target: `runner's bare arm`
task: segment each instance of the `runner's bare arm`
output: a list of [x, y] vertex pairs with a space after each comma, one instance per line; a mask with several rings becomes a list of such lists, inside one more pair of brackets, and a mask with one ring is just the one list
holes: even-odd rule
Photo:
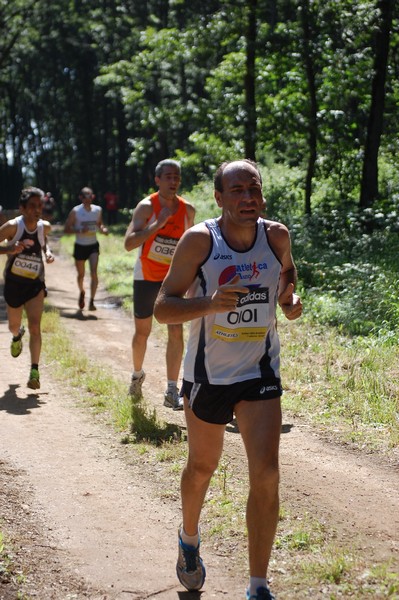
[[45, 240], [44, 251], [46, 263], [50, 263], [54, 262], [55, 258], [50, 247], [48, 243], [48, 237], [47, 237], [51, 230], [51, 225], [48, 221], [44, 221], [44, 230]]
[[6, 222], [0, 227], [0, 243], [7, 239], [12, 239], [16, 233], [17, 229], [17, 225], [15, 221], [11, 220]]
[[108, 229], [103, 223], [102, 209], [97, 220], [97, 227], [101, 234], [108, 235]]
[[273, 249], [280, 261], [282, 266], [279, 284], [279, 293], [278, 302], [285, 316], [290, 320], [300, 317], [302, 313], [302, 304], [299, 296], [295, 292], [295, 287], [297, 279], [297, 273], [291, 251], [291, 243], [288, 229], [282, 223], [268, 222], [268, 236]]
[[69, 214], [65, 223], [64, 229], [64, 233], [69, 234], [76, 233], [76, 215], [74, 210], [72, 210]]
[[190, 298], [184, 296], [197, 275], [198, 269], [208, 255], [210, 247], [210, 237], [207, 228], [201, 224], [186, 231], [176, 248], [170, 269], [161, 287], [154, 309], [154, 314], [157, 320], [161, 323], [175, 324], [184, 322], [213, 313], [230, 311], [236, 308], [239, 294], [248, 293], [248, 288], [238, 285], [240, 277], [236, 276], [227, 284], [221, 286], [210, 296]]
[[[0, 228], [0, 244], [6, 240], [11, 240], [17, 232], [17, 225], [14, 220], [10, 220], [3, 224]], [[9, 254], [16, 254], [20, 253], [24, 248], [24, 244], [17, 242], [11, 246], [0, 245], [0, 255]]]
[[134, 211], [132, 218], [125, 235], [124, 245], [126, 250], [130, 251], [142, 245], [148, 238], [165, 225], [171, 213], [169, 209], [165, 207], [161, 210], [156, 220], [152, 223], [148, 225], [150, 219], [153, 211], [151, 201], [147, 198], [138, 203], [138, 204]]

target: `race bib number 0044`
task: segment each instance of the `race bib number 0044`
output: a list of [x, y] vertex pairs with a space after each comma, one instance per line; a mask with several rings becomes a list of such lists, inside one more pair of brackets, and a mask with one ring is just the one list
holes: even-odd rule
[[18, 276], [30, 279], [35, 279], [39, 277], [41, 268], [41, 262], [40, 257], [33, 255], [26, 255], [21, 252], [15, 259], [11, 268], [11, 273]]

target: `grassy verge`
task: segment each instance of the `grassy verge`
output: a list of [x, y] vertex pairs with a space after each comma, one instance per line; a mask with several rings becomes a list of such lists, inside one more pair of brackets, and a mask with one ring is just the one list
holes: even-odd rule
[[279, 328], [282, 345], [282, 375], [286, 391], [283, 397], [283, 405], [285, 410], [331, 432], [342, 441], [351, 443], [367, 451], [390, 452], [399, 446], [398, 398], [399, 394], [398, 365], [399, 353], [398, 346], [380, 344], [374, 338], [350, 337], [341, 335], [333, 328], [311, 325], [306, 318], [293, 324], [282, 320]]
[[15, 600], [27, 600], [26, 596], [20, 591], [18, 589], [23, 583], [25, 579], [24, 575], [21, 572], [14, 558], [11, 545], [0, 528], [0, 595], [2, 586], [7, 586], [3, 588], [9, 596], [6, 596], [10, 598], [12, 593]]
[[[399, 388], [398, 367], [399, 349], [398, 345], [377, 337], [344, 335], [338, 328], [315, 323], [314, 315], [307, 313], [305, 303], [305, 316], [292, 324], [283, 318], [279, 318], [279, 330], [282, 344], [282, 377], [286, 392], [282, 398], [285, 411], [325, 428], [334, 427], [334, 435], [345, 442], [349, 442], [369, 451], [389, 452], [399, 446]], [[132, 289], [133, 267], [137, 252], [128, 253], [123, 249], [123, 236], [119, 232], [101, 238], [101, 254], [99, 267], [100, 279], [110, 292], [121, 299], [122, 304], [128, 311], [132, 309]], [[71, 253], [73, 239], [64, 237], [61, 241], [64, 251]], [[154, 320], [154, 334], [165, 335], [165, 329]]]
[[[49, 360], [55, 355], [62, 358], [53, 365], [52, 373], [62, 381], [69, 380], [71, 387], [71, 393], [94, 413], [99, 414], [121, 435], [121, 443], [131, 442], [132, 458], [137, 460], [148, 474], [155, 475], [160, 498], [177, 501], [179, 496], [179, 478], [186, 456], [185, 432], [158, 419], [155, 409], [150, 409], [143, 400], [132, 404], [126, 396], [125, 384], [109, 376], [103, 367], [87, 360], [74, 346], [62, 326], [57, 312], [47, 309], [43, 319], [43, 329], [46, 341], [44, 345], [44, 359]], [[361, 557], [355, 548], [348, 547], [339, 540], [335, 531], [308, 514], [299, 517], [283, 505], [280, 514], [280, 522], [270, 572], [277, 590], [285, 597], [296, 598], [308, 594], [321, 598], [349, 598], [358, 599], [399, 598], [399, 578], [389, 563], [376, 563], [369, 557]], [[246, 543], [245, 514], [247, 483], [232, 465], [232, 459], [226, 454], [213, 478], [204, 507], [202, 521], [208, 542], [220, 554], [231, 556], [236, 569], [246, 572]], [[282, 335], [291, 336], [288, 330]]]

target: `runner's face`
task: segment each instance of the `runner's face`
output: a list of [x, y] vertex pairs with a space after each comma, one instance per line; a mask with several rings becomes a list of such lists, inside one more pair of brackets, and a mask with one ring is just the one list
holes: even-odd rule
[[87, 193], [82, 194], [81, 197], [82, 202], [86, 207], [90, 207], [91, 204], [94, 197], [93, 194], [87, 192]]
[[21, 211], [25, 218], [31, 221], [37, 221], [41, 218], [42, 212], [42, 202], [40, 196], [32, 196], [27, 202], [25, 207], [21, 207]]
[[180, 173], [177, 167], [172, 166], [168, 166], [163, 169], [161, 176], [155, 178], [156, 185], [158, 186], [160, 195], [165, 198], [173, 198], [176, 194], [178, 190], [180, 185], [181, 179]]
[[219, 207], [223, 208], [223, 217], [235, 224], [243, 226], [253, 226], [256, 222], [261, 213], [263, 206], [263, 198], [261, 182], [259, 175], [254, 167], [240, 162], [230, 164], [225, 170], [223, 176], [223, 192], [215, 191], [215, 198]]

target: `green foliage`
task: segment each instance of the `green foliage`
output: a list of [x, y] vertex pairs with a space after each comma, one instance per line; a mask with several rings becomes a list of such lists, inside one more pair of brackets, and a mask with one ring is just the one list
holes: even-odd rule
[[10, 541], [0, 529], [0, 584], [10, 595], [15, 593], [16, 600], [28, 600], [25, 594], [19, 589], [25, 580], [25, 575], [24, 575], [16, 562], [16, 553], [12, 550]]
[[289, 527], [282, 527], [282, 533], [276, 538], [276, 548], [284, 548], [299, 551], [309, 551], [314, 552], [323, 547], [327, 534], [323, 525], [312, 520], [307, 513], [302, 517], [294, 520], [288, 515], [283, 519], [283, 523], [289, 520]]
[[329, 327], [323, 326], [309, 318], [305, 317], [291, 326], [284, 321], [280, 321], [280, 334], [282, 341], [283, 380], [288, 393], [283, 395], [283, 402], [286, 409], [296, 414], [309, 418], [320, 427], [334, 427], [336, 434], [346, 441], [361, 447], [386, 449], [397, 448], [399, 441], [399, 425], [397, 417], [398, 405], [398, 395], [397, 368], [399, 353], [397, 344], [392, 344], [392, 338], [387, 341], [373, 336], [363, 337], [348, 337]]
[[346, 554], [337, 552], [335, 548], [331, 548], [328, 552], [324, 549], [323, 553], [319, 555], [317, 559], [305, 561], [302, 565], [303, 570], [308, 576], [312, 575], [315, 579], [335, 584], [341, 583], [345, 577], [350, 572], [352, 559], [348, 556]]
[[192, 202], [196, 209], [196, 213], [195, 222], [197, 223], [209, 218], [215, 217], [220, 215], [220, 210], [216, 203], [214, 196], [213, 183], [209, 180], [204, 180], [191, 189], [185, 196]]
[[281, 164], [275, 163], [268, 161], [267, 166], [261, 169], [264, 196], [266, 200], [266, 214], [269, 219], [280, 221], [288, 225], [296, 221], [303, 211], [303, 183], [305, 175], [302, 169], [298, 167], [287, 168]]
[[398, 332], [399, 326], [399, 304], [396, 291], [398, 284], [398, 266], [397, 259], [399, 247], [397, 214], [394, 210], [387, 214], [368, 209], [362, 212], [341, 213], [334, 210], [328, 213], [320, 211], [313, 215], [311, 219], [298, 221], [292, 227], [293, 246], [300, 278], [303, 285], [306, 302], [314, 318], [321, 322], [336, 326], [341, 330], [354, 334], [387, 336], [386, 334]]
[[[191, 187], [213, 173], [220, 161], [244, 155], [248, 108], [245, 91], [248, 12], [247, 2], [222, 0], [128, 3], [119, 0], [109, 3], [26, 0], [0, 1], [0, 21], [4, 35], [0, 43], [0, 83], [6, 92], [0, 100], [2, 162], [22, 171], [26, 181], [53, 191], [62, 218], [74, 202], [83, 184], [93, 185], [100, 201], [109, 187], [118, 190], [122, 207], [135, 206], [142, 193], [152, 186], [154, 165], [167, 156], [182, 158], [186, 187]], [[380, 27], [378, 5], [374, 0], [330, 0], [302, 3], [295, 0], [278, 0], [274, 3], [258, 2], [255, 47], [256, 154], [264, 165], [270, 157], [302, 170], [309, 159], [311, 133], [315, 132], [317, 157], [312, 203], [317, 209], [323, 202], [325, 183], [334, 188], [328, 199], [338, 210], [358, 198], [370, 108], [376, 33]], [[395, 4], [385, 98], [385, 125], [379, 156], [393, 168], [398, 147], [398, 68], [394, 58], [397, 41], [398, 10]], [[304, 6], [309, 30], [307, 37], [304, 28]]]

